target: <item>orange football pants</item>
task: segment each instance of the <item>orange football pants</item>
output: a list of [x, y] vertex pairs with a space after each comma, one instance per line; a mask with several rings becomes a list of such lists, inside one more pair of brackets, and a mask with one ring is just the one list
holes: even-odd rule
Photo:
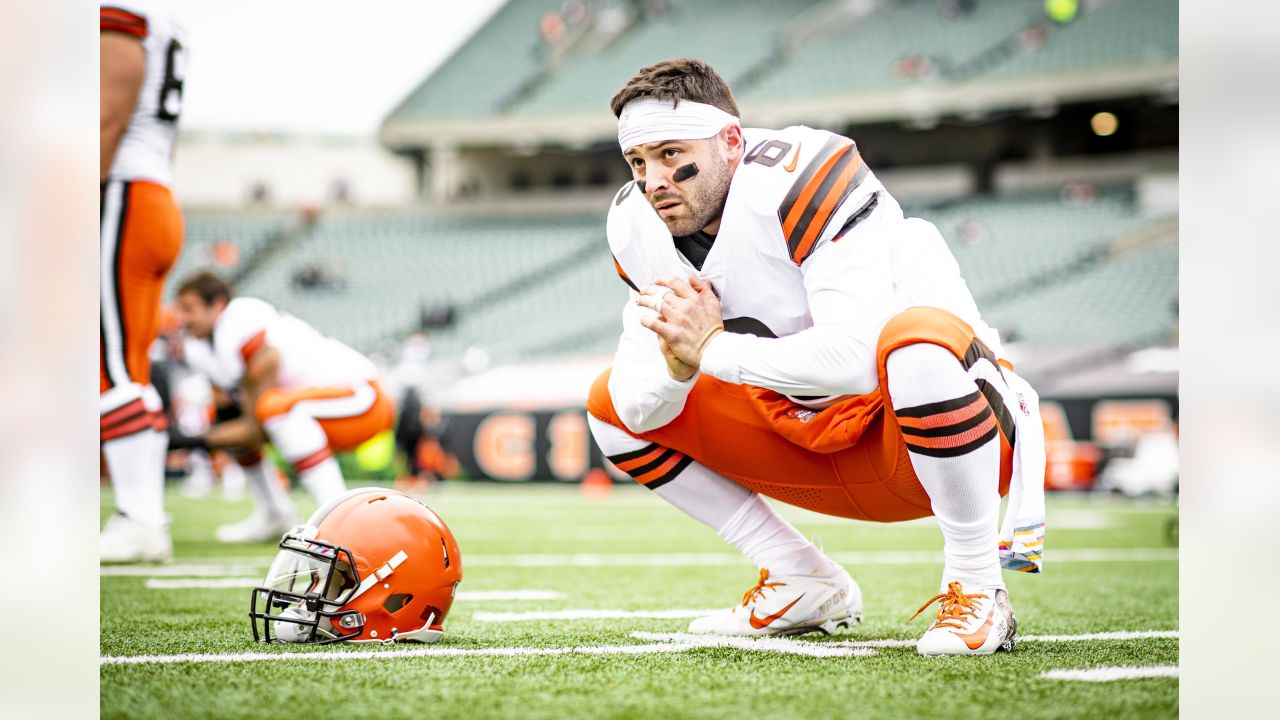
[[164, 282], [180, 251], [183, 237], [183, 217], [168, 188], [153, 182], [112, 180], [102, 186], [100, 212], [100, 393], [130, 382], [146, 385], [150, 380], [149, 348], [157, 335]]
[[[688, 396], [683, 412], [667, 426], [634, 436], [682, 453], [751, 490], [792, 505], [835, 516], [883, 522], [900, 521], [932, 515], [929, 498], [915, 474], [889, 398], [886, 365], [890, 352], [907, 345], [924, 342], [948, 348], [961, 363], [978, 341], [969, 326], [954, 315], [936, 308], [914, 307], [894, 317], [883, 330], [877, 348], [879, 390], [847, 399], [816, 413], [774, 393], [701, 376]], [[609, 369], [592, 384], [587, 410], [599, 420], [626, 430], [614, 409], [608, 390]], [[1001, 429], [1000, 494], [1006, 495], [1012, 470], [1012, 447]]]
[[351, 407], [357, 395], [356, 389], [349, 387], [320, 387], [289, 389], [272, 387], [261, 394], [255, 407], [255, 413], [259, 421], [264, 424], [270, 419], [288, 413], [299, 403], [308, 401], [308, 413], [314, 417], [324, 432], [331, 449], [338, 451], [349, 451], [384, 431], [393, 427], [395, 416], [394, 406], [376, 381], [370, 381], [369, 385], [373, 390], [372, 402], [362, 407]]

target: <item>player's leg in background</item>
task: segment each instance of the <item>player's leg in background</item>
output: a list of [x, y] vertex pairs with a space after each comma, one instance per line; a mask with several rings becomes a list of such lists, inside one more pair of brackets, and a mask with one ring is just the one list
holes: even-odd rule
[[260, 542], [278, 540], [283, 533], [296, 525], [298, 520], [295, 507], [287, 491], [287, 487], [275, 466], [261, 448], [237, 452], [233, 457], [235, 463], [244, 473], [247, 488], [254, 502], [254, 511], [249, 517], [236, 523], [219, 526], [214, 533], [219, 541], [229, 543]]
[[255, 411], [270, 441], [285, 460], [291, 464], [304, 488], [308, 491], [320, 506], [346, 491], [345, 482], [338, 464], [329, 445], [329, 439], [299, 393], [270, 389], [262, 394]]
[[345, 491], [345, 483], [333, 451], [350, 450], [394, 425], [394, 406], [375, 382], [361, 382], [345, 388], [311, 388], [298, 390], [270, 389], [260, 397], [255, 411], [273, 445], [297, 472], [301, 483], [321, 505]]
[[154, 184], [111, 181], [102, 193], [100, 249], [101, 254], [100, 369], [100, 439], [115, 493], [117, 513], [104, 530], [99, 553], [110, 561], [165, 560], [172, 554], [166, 519], [163, 507], [164, 465], [168, 442], [160, 397], [150, 383], [149, 347], [156, 337], [160, 302], [165, 277], [175, 261], [181, 244], [181, 218], [166, 188]]

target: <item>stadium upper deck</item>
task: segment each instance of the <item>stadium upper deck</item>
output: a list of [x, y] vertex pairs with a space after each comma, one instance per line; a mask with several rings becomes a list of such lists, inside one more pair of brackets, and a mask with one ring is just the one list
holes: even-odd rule
[[439, 70], [424, 80], [384, 121], [381, 139], [394, 150], [441, 143], [486, 145], [533, 141], [581, 143], [608, 139], [614, 131], [606, 100], [638, 67], [670, 56], [694, 53], [719, 69], [734, 86], [748, 124], [776, 125], [800, 122], [833, 124], [968, 113], [1148, 93], [1164, 93], [1177, 86], [1177, 0], [1096, 0], [1084, 3], [1072, 23], [1051, 21], [1041, 3], [1028, 0], [985, 0], [975, 3], [940, 3], [933, 0], [868, 0], [863, 3], [747, 0], [576, 3], [585, 9], [576, 23], [561, 10], [571, 4], [550, 0], [510, 0]]

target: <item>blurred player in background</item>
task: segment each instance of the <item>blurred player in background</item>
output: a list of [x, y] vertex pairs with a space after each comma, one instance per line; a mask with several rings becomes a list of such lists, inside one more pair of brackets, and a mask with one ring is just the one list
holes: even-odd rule
[[230, 284], [211, 272], [198, 272], [182, 281], [177, 293], [177, 313], [190, 338], [184, 344], [184, 356], [192, 369], [208, 376], [212, 383], [244, 410], [239, 416], [224, 404], [219, 422], [198, 438], [172, 432], [172, 447], [225, 449], [233, 453], [247, 474], [247, 484], [256, 504], [255, 512], [243, 522], [218, 528], [218, 539], [225, 542], [275, 541], [298, 521], [292, 503], [261, 449], [268, 440], [293, 467], [303, 485], [321, 506], [345, 491], [345, 483], [333, 451], [349, 451], [394, 425], [394, 406], [377, 383], [374, 365], [360, 353], [261, 300], [243, 297], [234, 298]]
[[[756, 492], [831, 515], [884, 522], [936, 515], [944, 538], [944, 560], [937, 617], [916, 646], [923, 655], [977, 655], [1013, 649], [1016, 625], [1000, 569], [1038, 570], [1043, 528], [1043, 444], [1034, 394], [1003, 359], [998, 333], [984, 323], [942, 237], [930, 222], [908, 218], [864, 163], [851, 139], [801, 126], [772, 130], [741, 127], [731, 89], [715, 71], [697, 60], [673, 60], [643, 69], [612, 99], [621, 149], [636, 179], [618, 192], [608, 217], [608, 239], [620, 275], [632, 291], [613, 368], [595, 382], [588, 403], [592, 433], [610, 461], [681, 510], [710, 526], [760, 566], [759, 580], [736, 606], [692, 622], [691, 633], [770, 635], [847, 629], [862, 618], [862, 593], [851, 577], [772, 509]], [[999, 552], [999, 500], [1019, 469], [1042, 494], [1021, 490], [1009, 513], [1026, 545]]]
[[103, 562], [166, 561], [172, 557], [172, 546], [163, 502], [166, 435], [160, 397], [151, 383], [148, 350], [156, 336], [164, 281], [178, 255], [183, 237], [183, 219], [170, 191], [173, 151], [182, 101], [185, 48], [182, 29], [158, 6], [144, 0], [114, 0], [100, 3], [100, 264], [100, 441], [115, 493], [116, 513], [108, 520], [100, 539], [100, 557]]

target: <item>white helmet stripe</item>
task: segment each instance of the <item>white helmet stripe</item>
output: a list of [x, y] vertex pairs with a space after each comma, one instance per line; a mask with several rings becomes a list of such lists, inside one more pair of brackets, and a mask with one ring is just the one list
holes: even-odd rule
[[397, 567], [407, 560], [407, 554], [401, 549], [385, 564], [379, 568], [374, 570], [371, 574], [362, 580], [356, 591], [347, 601], [348, 604], [360, 596], [379, 582], [390, 576]]

